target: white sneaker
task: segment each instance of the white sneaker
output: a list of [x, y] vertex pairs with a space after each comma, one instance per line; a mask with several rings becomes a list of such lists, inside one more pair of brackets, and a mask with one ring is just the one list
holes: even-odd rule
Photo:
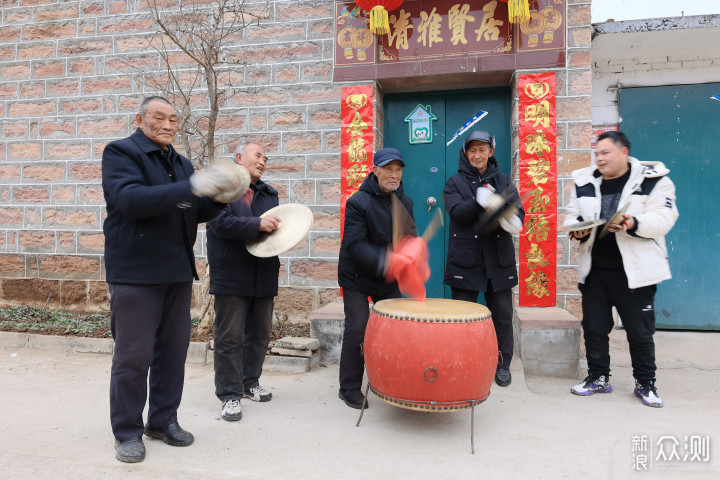
[[641, 400], [644, 405], [658, 408], [663, 407], [663, 402], [657, 393], [657, 391], [653, 381], [643, 384], [642, 384], [636, 380], [635, 384], [634, 395], [641, 399]]
[[601, 375], [597, 378], [588, 375], [581, 383], [571, 387], [571, 393], [582, 396], [588, 396], [597, 393], [612, 393], [612, 388], [606, 375]]
[[246, 390], [245, 388], [244, 397], [257, 402], [266, 402], [272, 400], [272, 393], [259, 385]]
[[222, 402], [222, 409], [221, 407], [222, 418], [227, 421], [237, 421], [241, 420], [242, 416], [242, 411], [241, 406], [240, 399], [233, 399], [226, 401]]

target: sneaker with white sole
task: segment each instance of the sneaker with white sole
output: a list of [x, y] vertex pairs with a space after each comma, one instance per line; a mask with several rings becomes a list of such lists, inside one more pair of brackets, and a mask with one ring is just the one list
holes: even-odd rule
[[612, 393], [612, 387], [607, 376], [601, 374], [598, 378], [588, 375], [583, 381], [583, 382], [572, 387], [570, 391], [574, 394], [582, 396], [588, 396], [597, 393]]
[[657, 390], [652, 380], [645, 383], [641, 383], [636, 379], [634, 393], [641, 400], [644, 405], [658, 408], [663, 407], [663, 402], [657, 393]]
[[227, 421], [237, 421], [241, 420], [242, 416], [242, 411], [241, 406], [240, 399], [230, 399], [232, 400], [223, 401], [221, 409], [222, 418]]
[[269, 402], [272, 398], [272, 393], [259, 385], [248, 389], [246, 388], [244, 393], [244, 397], [256, 402]]

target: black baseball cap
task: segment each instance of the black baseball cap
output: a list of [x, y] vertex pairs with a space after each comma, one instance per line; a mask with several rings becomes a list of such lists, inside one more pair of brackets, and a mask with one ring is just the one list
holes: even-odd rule
[[405, 167], [401, 152], [397, 149], [393, 148], [384, 148], [375, 153], [374, 158], [374, 166], [384, 166], [394, 160], [397, 160], [401, 163], [402, 167]]
[[476, 130], [471, 133], [465, 140], [463, 148], [463, 152], [465, 152], [469, 144], [473, 141], [478, 141], [489, 144], [490, 148], [495, 148], [495, 137], [491, 135], [486, 131]]

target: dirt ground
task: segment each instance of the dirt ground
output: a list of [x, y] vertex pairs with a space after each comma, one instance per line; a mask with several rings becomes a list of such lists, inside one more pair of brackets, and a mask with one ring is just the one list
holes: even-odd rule
[[[220, 419], [220, 403], [215, 396], [212, 364], [186, 364], [186, 378], [179, 418], [180, 424], [195, 435], [196, 442], [188, 448], [171, 447], [158, 440], [145, 438], [147, 457], [141, 464], [123, 464], [115, 459], [109, 419], [108, 386], [112, 355], [0, 345], [0, 478], [7, 480], [87, 479], [120, 480], [194, 480], [341, 479], [346, 480], [391, 479], [433, 480], [522, 479], [544, 480], [577, 479], [717, 480], [720, 476], [717, 401], [720, 390], [720, 334], [712, 332], [657, 332], [658, 388], [666, 405], [660, 410], [643, 406], [633, 394], [633, 378], [624, 330], [611, 333], [613, 393], [588, 397], [572, 395], [569, 389], [579, 378], [525, 378], [519, 357], [510, 364], [514, 382], [504, 389], [493, 385], [489, 399], [475, 409], [473, 428], [470, 412], [418, 412], [391, 406], [372, 394], [360, 426], [356, 427], [359, 414], [338, 399], [338, 365], [319, 366], [303, 374], [263, 373], [263, 385], [274, 393], [272, 402], [260, 403], [242, 400], [243, 418], [240, 422], [225, 422]], [[471, 431], [474, 435], [475, 454], [471, 453]], [[686, 456], [693, 448], [698, 457]], [[704, 442], [692, 444], [693, 437]]]

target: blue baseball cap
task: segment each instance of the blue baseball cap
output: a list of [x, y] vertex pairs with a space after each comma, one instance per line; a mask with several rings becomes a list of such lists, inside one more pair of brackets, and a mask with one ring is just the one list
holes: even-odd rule
[[374, 158], [374, 166], [384, 166], [394, 160], [397, 160], [401, 163], [402, 167], [405, 167], [401, 152], [397, 149], [393, 148], [384, 148], [375, 153]]

